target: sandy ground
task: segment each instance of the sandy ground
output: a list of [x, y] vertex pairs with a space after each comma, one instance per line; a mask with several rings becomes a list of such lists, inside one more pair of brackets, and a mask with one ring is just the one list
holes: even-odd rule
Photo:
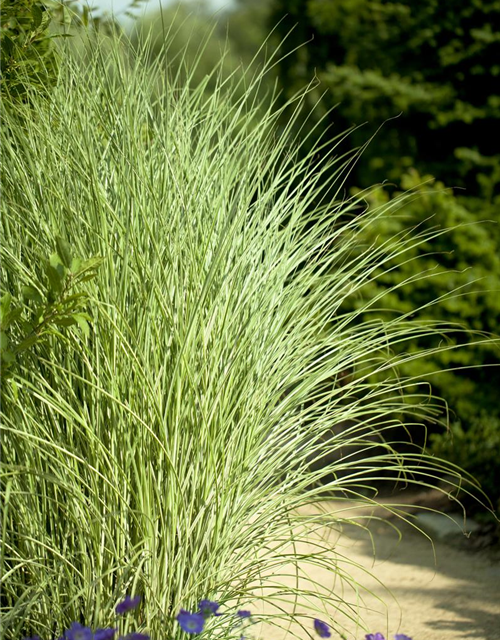
[[[372, 521], [369, 527], [370, 534], [351, 525], [346, 527], [341, 535], [331, 529], [317, 532], [346, 560], [336, 558], [335, 551], [330, 551], [332, 566], [336, 561], [338, 570], [344, 568], [368, 590], [357, 593], [335, 578], [335, 571], [319, 567], [304, 566], [306, 574], [297, 579], [286, 575], [286, 567], [269, 580], [275, 584], [294, 585], [300, 590], [330, 590], [353, 604], [353, 620], [349, 620], [332, 610], [325, 612], [324, 619], [329, 615], [342, 627], [346, 638], [362, 639], [367, 631], [359, 623], [358, 611], [371, 632], [381, 631], [390, 640], [395, 633], [404, 633], [416, 640], [454, 640], [459, 639], [500, 640], [500, 563], [484, 554], [461, 550], [444, 543], [432, 543], [420, 533], [403, 523], [401, 541], [396, 532], [386, 522]], [[306, 640], [311, 638], [312, 620], [306, 621], [305, 628], [289, 622], [293, 604], [282, 600], [280, 606], [283, 613], [283, 629], [278, 629], [265, 623], [252, 636], [268, 640], [296, 637]], [[299, 550], [306, 553], [314, 548], [312, 544], [300, 543]], [[261, 613], [271, 613], [270, 605], [263, 605]], [[340, 633], [332, 632], [332, 640], [340, 638]], [[299, 600], [296, 611], [305, 612]]]

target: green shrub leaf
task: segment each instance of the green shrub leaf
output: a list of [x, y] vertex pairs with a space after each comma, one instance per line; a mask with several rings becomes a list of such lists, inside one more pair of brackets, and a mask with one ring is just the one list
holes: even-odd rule
[[63, 264], [66, 268], [70, 269], [72, 265], [72, 259], [71, 250], [69, 245], [67, 241], [60, 236], [56, 236], [56, 246], [57, 252], [60, 257]]
[[33, 301], [39, 304], [42, 304], [43, 300], [39, 292], [32, 286], [22, 286], [22, 295], [24, 299], [29, 301]]
[[4, 331], [0, 331], [0, 349], [2, 352], [8, 349], [10, 344], [10, 341], [7, 335]]

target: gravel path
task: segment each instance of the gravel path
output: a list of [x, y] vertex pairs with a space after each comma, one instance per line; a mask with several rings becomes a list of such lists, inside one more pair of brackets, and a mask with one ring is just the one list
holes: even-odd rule
[[[401, 528], [403, 536], [399, 542], [397, 532], [386, 522], [372, 521], [369, 527], [376, 551], [374, 559], [371, 535], [353, 526], [348, 526], [340, 537], [332, 531], [328, 531], [329, 540], [351, 565], [348, 572], [372, 593], [363, 592], [363, 603], [358, 599], [357, 604], [363, 607], [361, 614], [371, 632], [381, 631], [389, 640], [396, 633], [405, 633], [415, 640], [454, 640], [459, 639], [500, 640], [500, 563], [489, 558], [485, 554], [471, 553], [436, 541], [434, 548], [428, 539], [405, 524]], [[312, 568], [307, 565], [307, 577], [300, 578], [299, 589], [331, 589], [339, 596], [343, 586], [334, 580], [334, 573], [321, 568]], [[295, 624], [289, 625], [289, 616], [284, 616], [284, 630], [263, 624], [254, 636], [267, 640], [280, 640], [294, 633], [301, 639], [310, 639], [311, 623], [304, 629]], [[354, 622], [334, 614], [334, 618], [343, 624], [346, 638], [363, 639], [366, 631]], [[275, 576], [271, 579], [276, 584], [295, 585], [294, 578]], [[356, 605], [356, 597], [354, 591], [344, 587], [343, 597]], [[293, 608], [290, 602], [281, 603], [282, 611], [291, 612]], [[314, 547], [303, 543], [299, 550], [306, 552]], [[270, 605], [264, 605], [261, 613], [270, 613]], [[332, 640], [340, 638], [340, 634], [332, 633]], [[366, 570], [375, 576], [368, 576]]]

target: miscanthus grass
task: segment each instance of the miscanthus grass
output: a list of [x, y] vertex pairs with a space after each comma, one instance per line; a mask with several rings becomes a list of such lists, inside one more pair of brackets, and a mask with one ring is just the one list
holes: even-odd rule
[[[301, 553], [297, 544], [322, 525], [342, 526], [344, 505], [369, 505], [380, 479], [429, 484], [457, 472], [408, 443], [404, 449], [395, 441], [440, 418], [441, 408], [421, 380], [398, 378], [398, 363], [427, 353], [405, 353], [401, 345], [414, 336], [428, 336], [429, 351], [446, 348], [446, 334], [458, 328], [434, 326], [415, 313], [378, 321], [376, 299], [358, 309], [348, 302], [393, 259], [439, 231], [411, 237], [400, 235], [383, 246], [362, 246], [363, 229], [405, 206], [403, 199], [374, 210], [344, 196], [341, 179], [353, 158], [335, 159], [333, 154], [318, 166], [315, 149], [303, 159], [291, 132], [301, 110], [301, 96], [288, 107], [289, 123], [278, 127], [279, 111], [273, 98], [257, 105], [261, 75], [218, 79], [213, 93], [177, 80], [162, 63], [146, 66], [140, 53], [130, 58], [117, 43], [94, 49], [83, 64], [66, 57], [58, 84], [47, 98], [33, 96], [24, 116], [7, 109], [2, 134], [2, 286], [16, 296], [23, 285], [41, 286], [41, 259], [53, 252], [56, 235], [64, 236], [75, 255], [104, 257], [96, 278], [86, 284], [92, 321], [89, 335], [70, 329], [33, 348], [4, 387], [2, 413], [2, 633], [7, 639], [34, 633], [48, 639], [76, 620], [99, 628], [113, 623], [110, 613], [127, 592], [144, 598], [135, 629], [157, 638], [176, 638], [184, 633], [174, 619], [182, 608], [193, 610], [201, 597], [217, 600], [223, 609], [250, 608], [261, 595], [256, 587], [264, 574], [278, 575], [294, 564], [326, 568], [338, 576], [339, 588], [333, 593], [319, 585], [302, 594], [312, 609], [297, 610], [309, 630], [316, 615], [341, 630], [344, 620], [362, 615], [362, 608], [342, 598], [342, 582], [362, 590], [349, 575], [349, 558], [327, 559], [327, 541], [314, 552]], [[269, 584], [262, 597], [278, 601], [298, 597], [298, 588]], [[339, 508], [320, 514], [302, 509], [329, 496]], [[225, 634], [222, 616], [214, 619], [213, 633]], [[415, 278], [430, 277], [415, 264]], [[358, 322], [371, 308], [373, 320]], [[285, 625], [279, 614], [268, 622]], [[325, 612], [337, 611], [334, 622]]]

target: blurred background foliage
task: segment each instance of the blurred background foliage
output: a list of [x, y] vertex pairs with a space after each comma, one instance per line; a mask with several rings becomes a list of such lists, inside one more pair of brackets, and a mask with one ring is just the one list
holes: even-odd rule
[[[398, 118], [385, 124], [355, 170], [353, 180], [365, 185], [387, 179], [397, 181], [407, 168], [417, 165], [421, 172], [430, 173], [451, 186], [465, 187], [469, 195], [480, 195], [490, 203], [500, 180], [498, 146], [491, 133], [497, 128], [500, 115], [500, 96], [497, 89], [500, 76], [500, 4], [495, 0], [477, 0], [471, 1], [405, 0], [398, 2], [367, 0], [274, 0], [270, 21], [274, 22], [288, 14], [280, 24], [279, 31], [284, 36], [293, 25], [298, 25], [281, 46], [282, 53], [287, 54], [280, 65], [280, 76], [287, 93], [306, 83], [314, 74], [319, 79], [318, 92], [327, 92], [322, 102], [324, 110], [338, 104], [331, 117], [339, 128], [368, 123], [353, 134], [350, 142], [362, 145], [388, 118]], [[293, 50], [307, 40], [307, 46]]]
[[[57, 72], [57, 63], [56, 52], [51, 41], [53, 36], [48, 32], [53, 17], [44, 4], [35, 0], [3, 0], [1, 6], [1, 86], [2, 98], [23, 96], [30, 87], [42, 91], [46, 90], [55, 80]], [[4, 105], [8, 106], [10, 101], [6, 100]]]
[[[213, 91], [216, 85], [214, 69], [226, 79], [241, 86], [241, 91], [231, 92], [233, 100], [244, 94], [244, 88], [266, 63], [277, 48], [278, 40], [269, 38], [268, 20], [269, 10], [266, 3], [261, 1], [240, 3], [230, 10], [214, 12], [213, 7], [205, 0], [186, 0], [167, 5], [160, 11], [152, 11], [133, 24], [131, 30], [131, 42], [134, 48], [146, 44], [149, 50], [149, 58], [152, 64], [163, 63], [194, 85], [205, 82], [207, 91]], [[277, 76], [270, 71], [268, 85], [259, 87], [258, 97], [264, 99], [272, 93], [273, 86], [272, 79]], [[164, 54], [167, 60], [160, 60]]]
[[[46, 92], [57, 80], [60, 55], [82, 48], [79, 36], [84, 28], [86, 35], [93, 33], [101, 33], [109, 35], [118, 30], [119, 26], [114, 17], [108, 13], [90, 12], [88, 4], [76, 0], [2, 0], [0, 6], [1, 55], [0, 93], [3, 109], [29, 102], [29, 91]], [[72, 39], [71, 44], [63, 49], [57, 46], [57, 40], [62, 40], [67, 38]], [[130, 0], [131, 8], [141, 4], [142, 0]]]
[[[379, 243], [396, 234], [412, 233], [412, 228], [449, 229], [416, 249], [415, 258], [394, 269], [363, 295], [380, 296], [379, 313], [382, 319], [426, 306], [418, 318], [460, 323], [475, 331], [500, 334], [500, 158], [497, 131], [500, 127], [500, 2], [496, 0], [418, 0], [385, 1], [369, 0], [236, 0], [217, 12], [209, 2], [185, 2], [152, 9], [142, 18], [129, 25], [131, 47], [148, 42], [151, 64], [158, 64], [161, 49], [166, 41], [169, 63], [178, 60], [179, 74], [198, 62], [190, 83], [206, 82], [207, 92], [213, 89], [210, 73], [224, 55], [223, 74], [243, 84], [249, 68], [269, 62], [268, 86], [258, 88], [263, 96], [270, 95], [276, 83], [284, 102], [314, 80], [304, 107], [299, 133], [312, 145], [321, 137], [352, 129], [339, 154], [352, 148], [363, 149], [346, 178], [345, 194], [384, 183], [366, 195], [367, 206], [376, 206], [411, 188], [413, 195], [391, 221], [382, 221], [376, 237], [366, 237], [366, 243]], [[496, 503], [500, 500], [498, 458], [500, 439], [500, 351], [492, 344], [448, 352], [414, 365], [415, 370], [401, 372], [429, 376], [435, 392], [443, 397], [449, 407], [450, 433], [433, 433], [430, 440], [433, 451], [473, 472]], [[116, 21], [108, 14], [89, 14], [83, 3], [27, 0], [2, 0], [2, 95], [13, 99], [26, 93], [26, 83], [44, 89], [57, 80], [57, 52], [68, 51], [54, 35], [77, 34], [80, 28], [116, 30]], [[416, 268], [429, 272], [426, 281], [411, 282]], [[462, 333], [456, 332], [457, 346], [465, 341]], [[415, 341], [412, 350], [428, 346]], [[352, 304], [363, 305], [363, 296]], [[128, 2], [131, 9], [141, 2]]]

